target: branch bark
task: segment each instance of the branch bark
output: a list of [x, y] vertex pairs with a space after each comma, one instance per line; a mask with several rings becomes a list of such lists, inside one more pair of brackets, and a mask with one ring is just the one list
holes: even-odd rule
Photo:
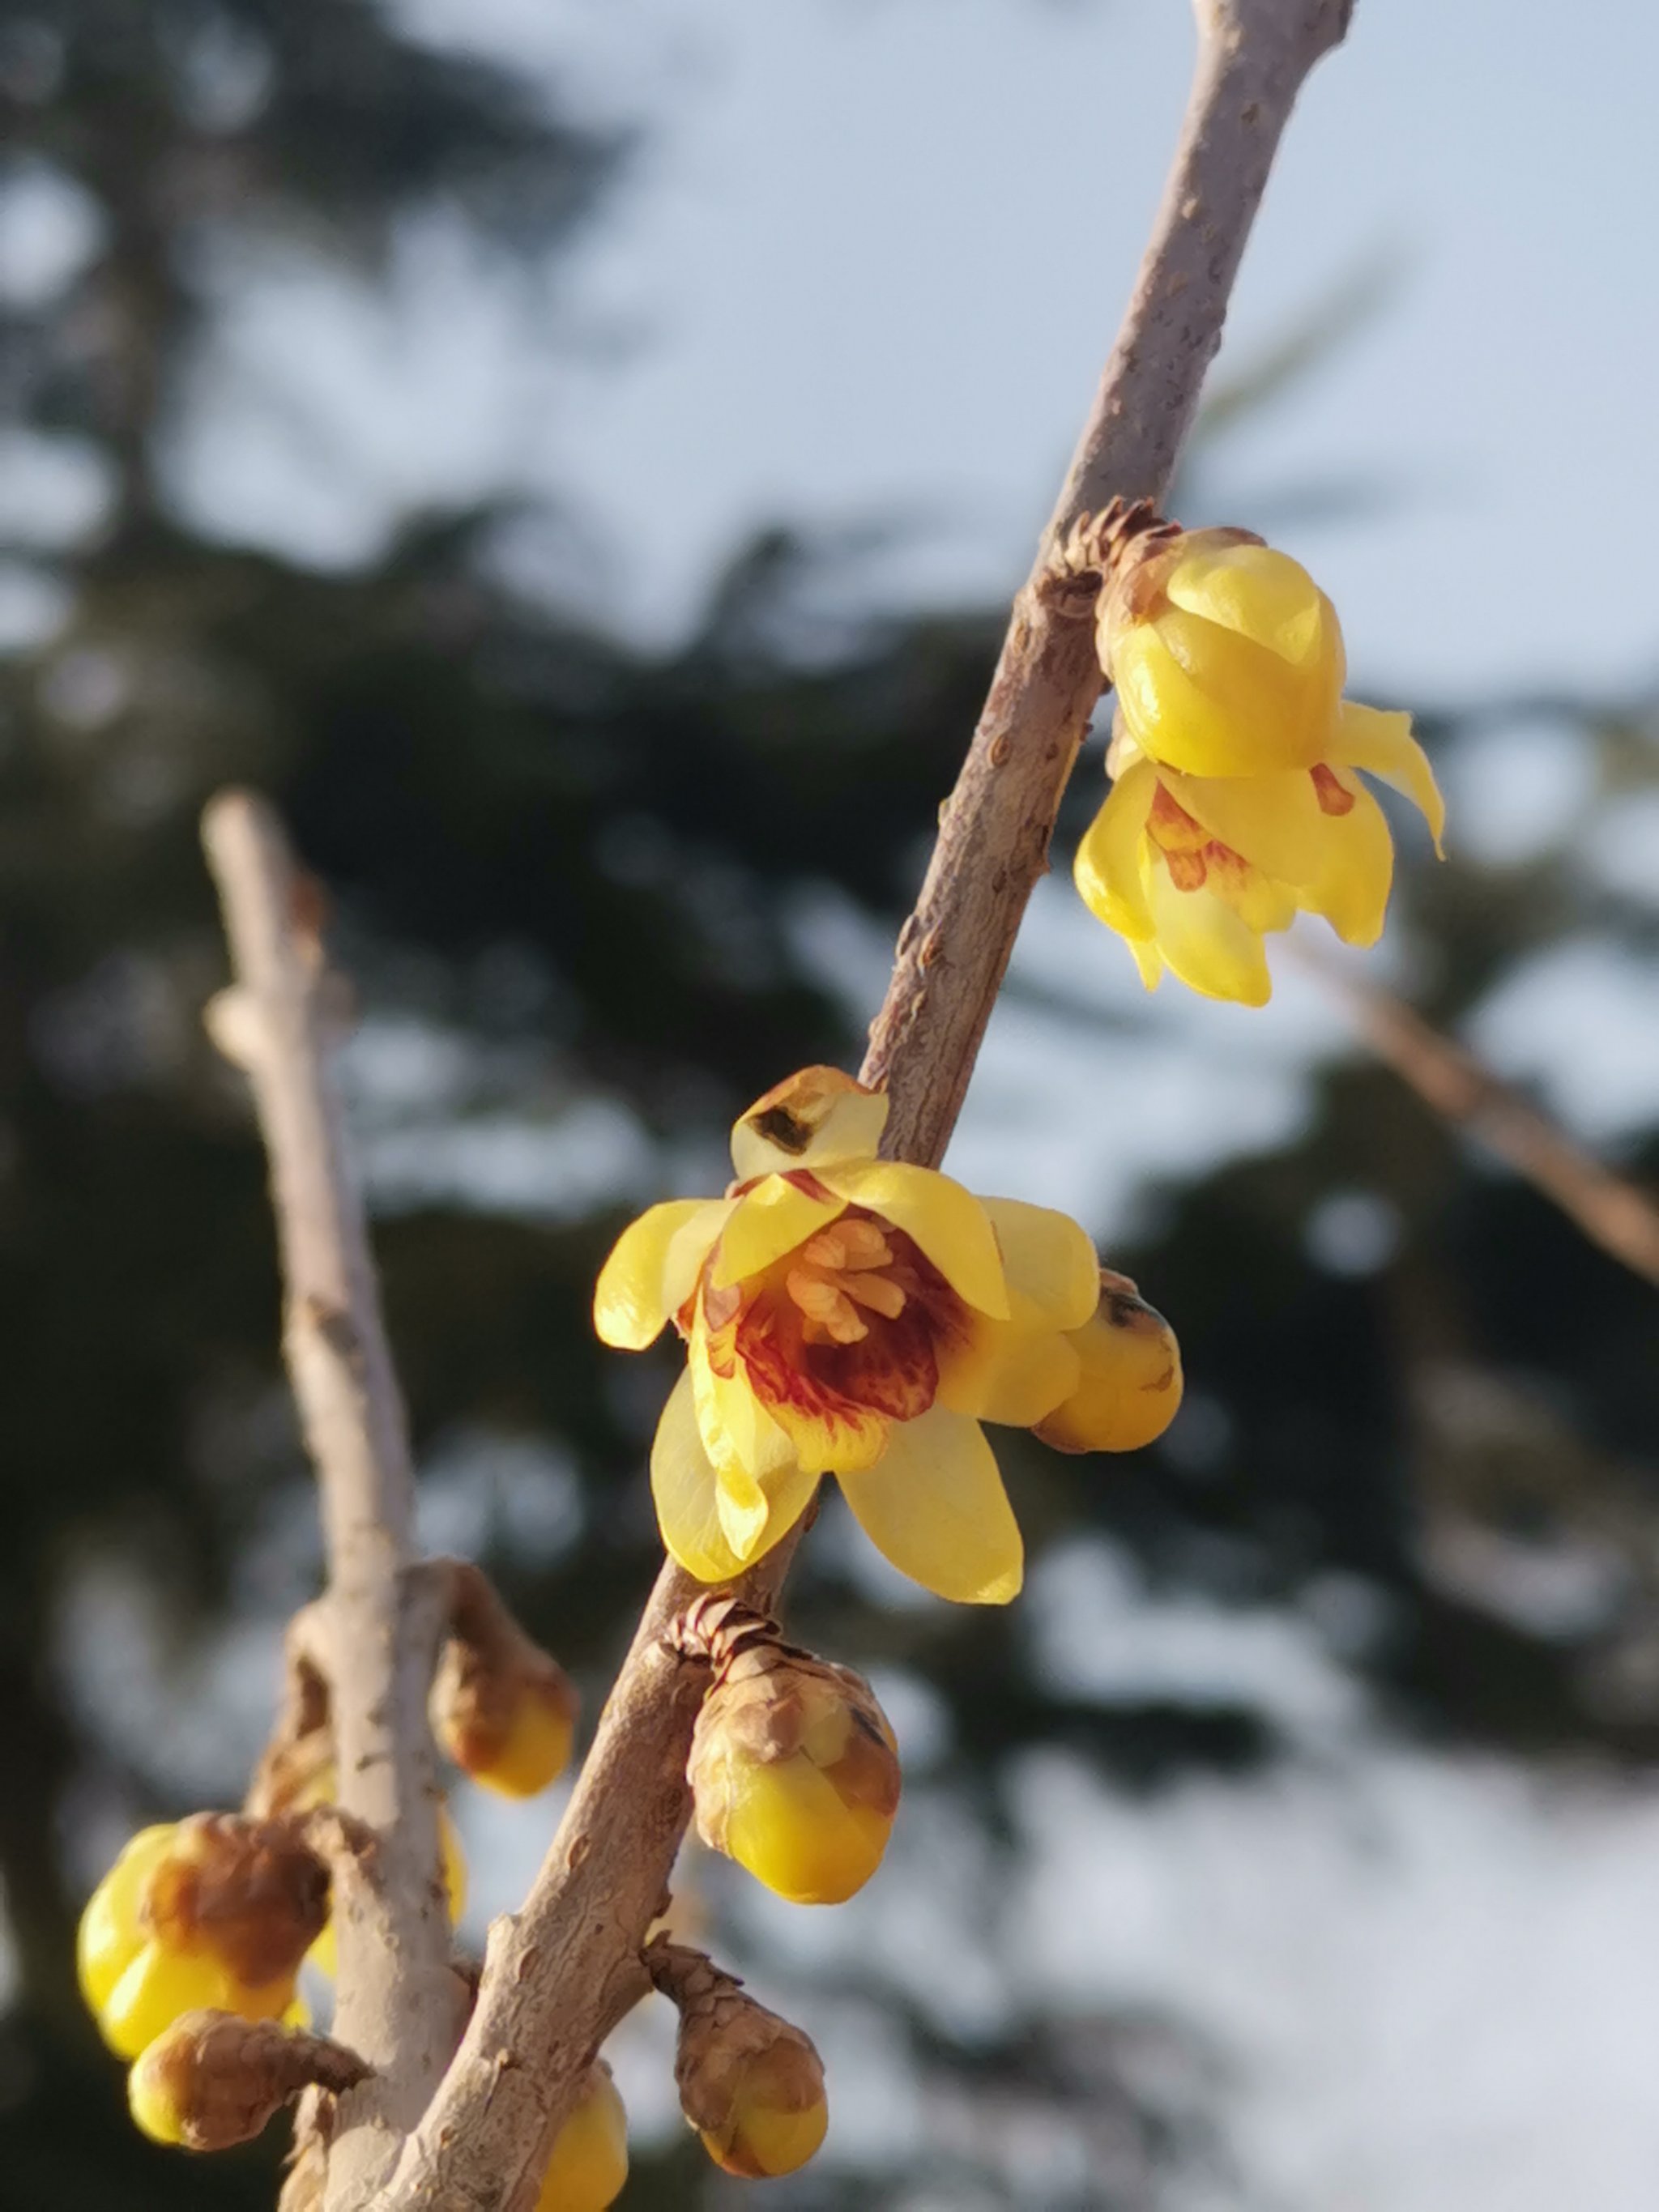
[[[893, 977], [872, 1030], [862, 1079], [887, 1086], [893, 1103], [884, 1147], [894, 1156], [934, 1165], [943, 1156], [1027, 901], [1043, 871], [1059, 800], [1103, 684], [1092, 641], [1092, 599], [1056, 579], [1056, 552], [1077, 520], [1116, 497], [1162, 497], [1220, 336], [1229, 295], [1280, 135], [1307, 72], [1345, 34], [1352, 0], [1199, 0], [1199, 58], [1182, 137], [1137, 286], [1030, 576], [1018, 597], [982, 719], [949, 803], [920, 899], [900, 938]], [[520, 1913], [493, 1928], [478, 2002], [455, 2061], [378, 2204], [387, 2212], [529, 2212], [550, 2146], [602, 2040], [647, 1987], [638, 1954], [665, 1892], [690, 1811], [684, 1771], [704, 1671], [666, 1649], [666, 1632], [702, 1588], [671, 1565], [660, 1574], [549, 1856]], [[740, 1586], [747, 1601], [771, 1611], [793, 1549], [786, 1540]]]
[[1304, 960], [1347, 1006], [1363, 1037], [1433, 1110], [1470, 1131], [1562, 1210], [1594, 1243], [1644, 1279], [1659, 1285], [1659, 1204], [1651, 1194], [1605, 1167], [1464, 1047], [1442, 1034], [1396, 995], [1303, 948]]
[[328, 2206], [369, 2203], [438, 2084], [459, 2030], [459, 1989], [449, 1966], [450, 1933], [438, 1863], [437, 1783], [425, 1707], [439, 1634], [439, 1589], [413, 1571], [413, 1487], [404, 1410], [388, 1349], [360, 1199], [349, 1167], [340, 1107], [328, 1070], [337, 1018], [322, 952], [315, 888], [296, 872], [275, 816], [259, 799], [233, 792], [214, 800], [204, 818], [204, 842], [222, 905], [237, 982], [209, 1011], [216, 1041], [247, 1071], [268, 1152], [285, 1286], [284, 1351], [319, 1488], [330, 1582], [318, 1616], [336, 1743], [338, 1804], [376, 1838], [358, 1880], [335, 1886], [340, 1990], [334, 2032], [374, 2069], [369, 2080], [341, 2099], [328, 2163]]

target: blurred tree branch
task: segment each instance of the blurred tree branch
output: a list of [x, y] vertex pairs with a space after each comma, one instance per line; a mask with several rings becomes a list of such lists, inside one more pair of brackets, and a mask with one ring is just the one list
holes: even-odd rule
[[1365, 1042], [1435, 1112], [1469, 1130], [1571, 1218], [1590, 1241], [1646, 1280], [1659, 1285], [1659, 1203], [1643, 1188], [1606, 1168], [1463, 1045], [1439, 1032], [1401, 999], [1329, 957], [1299, 945], [1305, 962], [1346, 1005]]
[[[385, 1345], [360, 1208], [343, 1163], [337, 1108], [325, 1076], [328, 1004], [318, 933], [270, 817], [234, 794], [210, 808], [205, 830], [241, 984], [222, 1006], [218, 1035], [252, 1076], [271, 1158], [289, 1290], [289, 1357], [321, 1481], [331, 1556], [331, 1665], [343, 1808], [376, 1829], [385, 1848], [342, 1929], [339, 2032], [380, 2070], [343, 2101], [325, 2160], [325, 2212], [529, 2212], [550, 2147], [600, 2043], [647, 1986], [639, 1953], [663, 1900], [689, 1810], [684, 1771], [703, 1670], [668, 1649], [667, 1632], [701, 1587], [671, 1565], [659, 1576], [558, 1833], [523, 1909], [493, 1929], [477, 2007], [453, 2062], [433, 2090], [453, 2027], [455, 1991], [434, 1879], [436, 1853], [425, 1696], [437, 1631], [411, 1570], [411, 1496], [400, 1401]], [[1279, 136], [1309, 70], [1346, 32], [1351, 0], [1198, 0], [1198, 62], [1182, 133], [1137, 286], [1030, 576], [1019, 595], [983, 715], [949, 803], [917, 907], [906, 925], [861, 1074], [890, 1090], [889, 1153], [929, 1164], [942, 1158], [1029, 896], [1044, 870], [1058, 803], [1102, 686], [1087, 598], [1058, 580], [1057, 554], [1077, 523], [1114, 501], [1160, 498], [1190, 422]], [[747, 1601], [768, 1608], [786, 1574], [793, 1542], [785, 1541], [741, 1585]]]

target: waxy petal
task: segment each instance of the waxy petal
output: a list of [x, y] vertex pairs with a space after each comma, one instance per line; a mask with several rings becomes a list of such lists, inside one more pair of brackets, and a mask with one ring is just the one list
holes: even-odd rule
[[1111, 672], [1125, 722], [1134, 742], [1152, 759], [1200, 776], [1252, 775], [1314, 766], [1328, 751], [1340, 698], [1340, 681], [1322, 670], [1313, 678], [1299, 672], [1267, 649], [1178, 609], [1170, 609], [1155, 623], [1132, 623], [1113, 644]]
[[1425, 751], [1411, 732], [1411, 717], [1404, 712], [1384, 712], [1346, 701], [1342, 706], [1331, 757], [1338, 763], [1376, 775], [1412, 800], [1428, 823], [1437, 852], [1443, 858], [1445, 807]]
[[1152, 763], [1139, 757], [1119, 777], [1079, 846], [1073, 869], [1078, 890], [1089, 908], [1103, 924], [1131, 939], [1149, 939], [1155, 930], [1142, 879], [1141, 855], [1148, 811], [1156, 786], [1157, 771]]
[[1023, 1543], [991, 1449], [975, 1421], [937, 1404], [918, 1419], [893, 1426], [884, 1458], [869, 1471], [842, 1478], [849, 1508], [878, 1550], [898, 1570], [941, 1596], [962, 1603], [1006, 1603], [1018, 1593], [1023, 1577]]
[[954, 1180], [937, 1171], [902, 1162], [872, 1161], [828, 1166], [816, 1171], [833, 1191], [849, 1204], [863, 1206], [908, 1236], [963, 1301], [994, 1318], [1007, 1318], [1009, 1308], [1001, 1260], [989, 1218], [979, 1200]]
[[1166, 769], [1162, 779], [1171, 797], [1214, 838], [1270, 877], [1293, 886], [1317, 882], [1328, 864], [1333, 817], [1322, 812], [1314, 780], [1305, 770], [1246, 778], [1196, 777]]
[[652, 1206], [625, 1230], [604, 1264], [596, 1286], [593, 1305], [595, 1328], [602, 1341], [618, 1349], [641, 1350], [649, 1346], [690, 1292], [704, 1260], [732, 1211], [732, 1200], [671, 1200]]
[[748, 1558], [735, 1552], [723, 1531], [719, 1508], [719, 1478], [700, 1436], [690, 1376], [682, 1374], [663, 1409], [653, 1445], [650, 1469], [653, 1494], [664, 1543], [678, 1564], [700, 1581], [724, 1583], [741, 1573]]
[[1259, 645], [1298, 669], [1335, 662], [1340, 689], [1344, 656], [1340, 624], [1334, 606], [1300, 564], [1272, 547], [1238, 543], [1231, 533], [1199, 532], [1188, 534], [1181, 556], [1163, 577], [1164, 594], [1174, 606]]
[[1166, 964], [1184, 983], [1204, 995], [1257, 1006], [1267, 1002], [1272, 991], [1263, 940], [1224, 902], [1207, 887], [1189, 892], [1177, 890], [1162, 866], [1150, 871], [1149, 887], [1158, 931], [1158, 947]]
[[1392, 881], [1394, 854], [1391, 833], [1378, 803], [1351, 771], [1333, 769], [1331, 773], [1355, 802], [1345, 815], [1328, 817], [1325, 866], [1314, 884], [1298, 888], [1297, 902], [1304, 909], [1322, 915], [1346, 943], [1362, 947], [1374, 944], [1382, 934]]
[[711, 1279], [714, 1288], [724, 1288], [757, 1275], [843, 1212], [846, 1201], [817, 1188], [814, 1177], [805, 1190], [781, 1174], [770, 1173], [738, 1200], [721, 1234]]
[[968, 1339], [941, 1360], [937, 1403], [959, 1413], [1006, 1425], [1031, 1427], [1045, 1418], [1077, 1390], [1080, 1372], [1078, 1353], [1066, 1335], [1041, 1323], [1028, 1328], [975, 1316]]
[[1081, 1327], [1095, 1311], [1099, 1292], [1099, 1260], [1091, 1239], [1075, 1220], [1058, 1211], [1014, 1200], [988, 1198], [980, 1201], [994, 1232], [1011, 1298], [1029, 1300], [1034, 1316], [1048, 1326], [1062, 1331]]
[[838, 1069], [818, 1066], [799, 1072], [757, 1101], [732, 1127], [732, 1153], [738, 1180], [843, 1159], [874, 1158], [888, 1117], [889, 1102], [884, 1093], [869, 1091]]

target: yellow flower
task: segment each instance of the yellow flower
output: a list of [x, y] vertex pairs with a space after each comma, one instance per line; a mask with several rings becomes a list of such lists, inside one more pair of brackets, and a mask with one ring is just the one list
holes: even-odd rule
[[608, 1345], [641, 1350], [672, 1318], [689, 1345], [688, 1370], [667, 1401], [653, 1446], [651, 1477], [665, 1542], [676, 1560], [703, 1582], [727, 1582], [775, 1544], [804, 1513], [823, 1474], [834, 1474], [864, 1529], [893, 1565], [940, 1595], [963, 1601], [1006, 1602], [1022, 1581], [1022, 1543], [981, 1420], [1031, 1426], [1076, 1389], [1081, 1369], [1066, 1332], [1083, 1327], [1097, 1304], [1097, 1261], [1087, 1235], [1065, 1215], [1015, 1201], [979, 1199], [939, 1172], [876, 1158], [888, 1102], [834, 1069], [811, 1068], [767, 1094], [735, 1125], [732, 1152], [738, 1180], [724, 1200], [659, 1204], [629, 1226], [605, 1262], [595, 1295], [596, 1328]]
[[1149, 989], [1167, 968], [1200, 994], [1256, 1005], [1271, 994], [1263, 936], [1286, 927], [1298, 909], [1322, 915], [1347, 943], [1374, 944], [1382, 927], [1392, 878], [1393, 847], [1386, 820], [1358, 774], [1374, 774], [1413, 799], [1440, 844], [1444, 806], [1407, 714], [1377, 711], [1341, 699], [1346, 657], [1334, 609], [1297, 562], [1237, 531], [1182, 532], [1129, 568], [1103, 602], [1099, 647], [1118, 696], [1110, 795], [1079, 849], [1075, 878], [1090, 910], [1128, 940]]

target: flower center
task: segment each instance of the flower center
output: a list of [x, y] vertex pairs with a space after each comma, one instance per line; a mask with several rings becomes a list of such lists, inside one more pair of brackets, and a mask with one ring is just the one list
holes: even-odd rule
[[805, 1343], [852, 1345], [868, 1335], [865, 1310], [896, 1321], [906, 1308], [906, 1291], [885, 1271], [892, 1267], [896, 1256], [879, 1224], [872, 1220], [843, 1218], [813, 1237], [799, 1250], [785, 1279], [787, 1295], [803, 1317], [803, 1336]]

